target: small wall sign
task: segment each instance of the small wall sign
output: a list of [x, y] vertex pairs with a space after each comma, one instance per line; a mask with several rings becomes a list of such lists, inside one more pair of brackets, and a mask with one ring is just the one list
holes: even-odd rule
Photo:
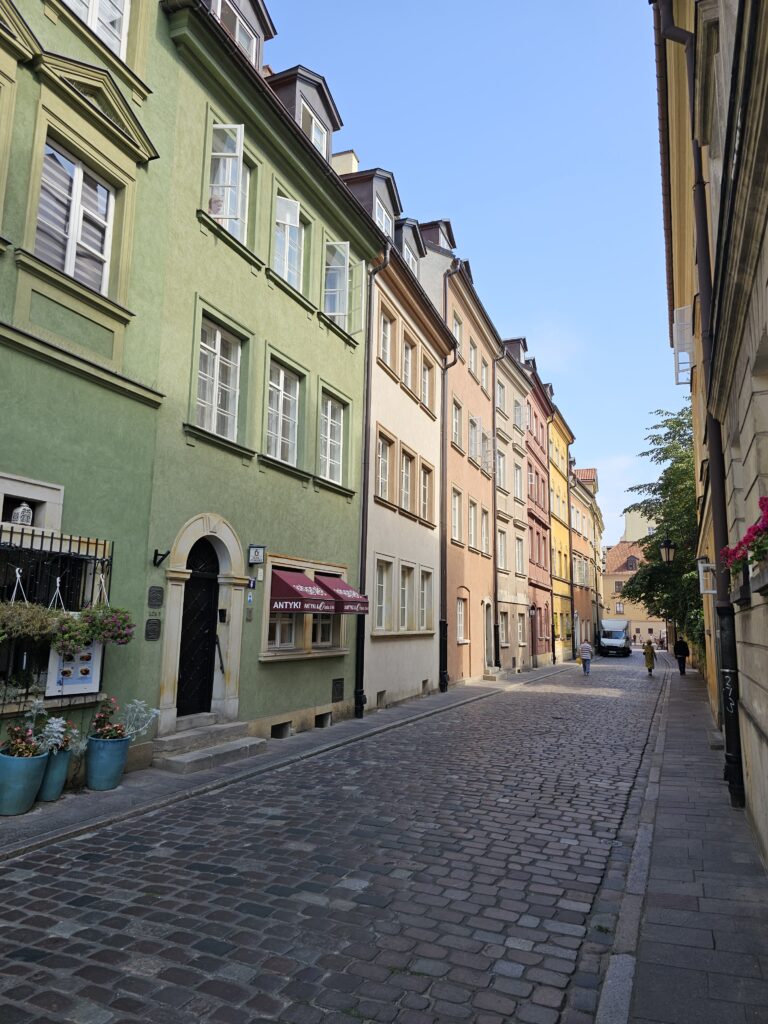
[[264, 564], [266, 547], [265, 545], [249, 544], [248, 547], [248, 565], [260, 565]]
[[147, 603], [149, 608], [154, 609], [158, 609], [163, 606], [164, 598], [164, 588], [161, 586], [150, 586], [148, 592]]
[[144, 638], [148, 641], [156, 641], [160, 639], [161, 629], [161, 620], [158, 618], [148, 618], [145, 623], [145, 629]]
[[247, 588], [250, 590], [255, 589], [256, 584], [256, 580], [255, 577], [249, 577], [248, 582]]

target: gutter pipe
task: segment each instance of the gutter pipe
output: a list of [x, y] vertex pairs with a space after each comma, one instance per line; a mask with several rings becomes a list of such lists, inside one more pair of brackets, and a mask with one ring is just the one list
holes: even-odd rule
[[[359, 570], [360, 592], [364, 594], [367, 583], [367, 550], [370, 468], [370, 450], [371, 396], [373, 336], [373, 290], [374, 278], [390, 264], [391, 243], [387, 242], [382, 261], [369, 270], [367, 293], [366, 338], [365, 371], [361, 490], [362, 488]], [[357, 617], [354, 699], [354, 710], [355, 718], [363, 718], [365, 706], [367, 702], [364, 685], [366, 617], [363, 613]]]
[[[448, 654], [447, 587], [447, 524], [449, 512], [447, 505], [447, 475], [448, 435], [451, 424], [447, 401], [447, 371], [458, 362], [458, 348], [454, 338], [454, 349], [451, 357], [444, 357], [441, 376], [441, 393], [443, 426], [441, 440], [440, 508], [440, 551], [441, 555], [440, 576], [439, 662], [439, 692], [447, 692], [449, 679], [447, 662]], [[450, 266], [443, 274], [443, 320], [448, 324], [448, 279], [462, 269], [462, 259], [454, 258]]]
[[498, 510], [497, 481], [497, 458], [496, 454], [497, 434], [497, 404], [496, 400], [497, 382], [497, 363], [504, 359], [507, 354], [505, 345], [502, 341], [499, 354], [494, 357], [492, 363], [492, 467], [491, 471], [493, 483], [492, 502], [492, 516], [493, 520], [491, 541], [493, 556], [493, 590], [494, 612], [494, 663], [496, 668], [501, 669], [500, 652], [500, 623], [498, 574], [498, 535], [497, 516]]
[[[706, 434], [709, 463], [710, 493], [716, 564], [716, 596], [715, 603], [720, 639], [720, 675], [722, 695], [725, 757], [724, 779], [728, 783], [731, 805], [744, 808], [745, 802], [739, 716], [738, 663], [734, 611], [729, 594], [729, 576], [720, 553], [728, 544], [725, 473], [721, 425], [707, 407]], [[656, 26], [662, 38], [684, 46], [688, 81], [694, 185], [693, 191], [701, 332], [706, 391], [710, 391], [712, 367], [712, 273], [710, 256], [706, 183], [703, 177], [701, 147], [695, 136], [694, 105], [695, 75], [694, 34], [675, 26], [671, 0], [655, 0], [654, 11]]]
[[570, 582], [571, 638], [572, 658], [575, 662], [576, 656], [575, 615], [574, 577], [574, 569], [572, 539], [572, 532], [573, 528], [572, 519], [571, 494], [571, 476], [572, 470], [570, 457], [569, 457], [566, 477], [567, 481], [568, 538], [568, 552], [569, 558], [568, 569]]

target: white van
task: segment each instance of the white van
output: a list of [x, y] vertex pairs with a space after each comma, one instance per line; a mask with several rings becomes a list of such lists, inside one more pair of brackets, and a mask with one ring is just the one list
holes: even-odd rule
[[628, 620], [622, 619], [606, 619], [601, 622], [600, 634], [598, 646], [599, 653], [605, 656], [612, 655], [628, 657], [631, 653], [631, 645]]

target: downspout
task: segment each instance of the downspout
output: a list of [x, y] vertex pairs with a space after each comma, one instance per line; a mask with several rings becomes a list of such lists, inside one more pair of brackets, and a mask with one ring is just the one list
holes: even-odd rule
[[547, 442], [545, 453], [546, 473], [545, 500], [547, 504], [547, 516], [550, 532], [548, 542], [545, 546], [545, 553], [549, 559], [549, 570], [550, 584], [549, 588], [550, 600], [550, 636], [551, 642], [552, 664], [556, 664], [556, 646], [554, 616], [554, 592], [552, 576], [554, 567], [552, 556], [552, 511], [549, 505], [550, 497], [550, 485], [551, 481], [550, 472], [549, 441], [549, 428], [555, 417], [547, 417], [547, 431], [546, 438]]
[[[373, 357], [373, 286], [375, 276], [389, 265], [391, 244], [387, 243], [382, 261], [370, 269], [367, 290], [366, 340], [363, 427], [362, 463], [361, 486], [362, 492], [360, 542], [360, 592], [364, 594], [367, 584], [367, 553], [370, 463], [371, 386]], [[354, 713], [356, 718], [363, 718], [367, 701], [364, 684], [366, 616], [361, 614], [357, 616], [354, 700]]]
[[506, 351], [502, 342], [500, 353], [492, 359], [492, 467], [493, 491], [492, 501], [493, 533], [491, 538], [493, 557], [493, 574], [494, 628], [494, 663], [497, 668], [501, 669], [500, 654], [499, 594], [498, 581], [498, 549], [497, 541], [498, 537], [497, 514], [498, 499], [497, 494], [497, 459], [496, 454], [497, 434], [497, 404], [496, 399], [497, 381], [496, 377], [497, 363], [505, 357]]
[[[448, 650], [447, 593], [447, 523], [450, 512], [447, 507], [447, 473], [448, 439], [451, 424], [447, 401], [447, 371], [458, 362], [458, 348], [455, 339], [452, 357], [444, 358], [442, 367], [441, 386], [443, 428], [441, 434], [440, 515], [440, 552], [441, 556], [440, 575], [439, 665], [439, 692], [447, 692], [449, 680], [447, 662]], [[448, 324], [448, 281], [450, 277], [459, 272], [462, 266], [462, 260], [456, 257], [443, 275], [443, 321]]]
[[[724, 778], [728, 783], [731, 805], [743, 808], [745, 801], [739, 718], [738, 665], [734, 610], [729, 598], [729, 574], [719, 554], [728, 544], [725, 478], [721, 425], [707, 408], [706, 433], [709, 462], [710, 493], [716, 564], [716, 609], [720, 638], [721, 661], [720, 668], [722, 695], [725, 757]], [[710, 255], [706, 187], [702, 171], [701, 147], [695, 136], [694, 109], [695, 65], [694, 34], [675, 26], [671, 0], [656, 0], [654, 12], [662, 38], [683, 45], [685, 50], [689, 96], [694, 187], [693, 192], [702, 346], [706, 388], [709, 394], [712, 368], [712, 276]]]
[[573, 561], [572, 536], [572, 529], [571, 488], [571, 474], [570, 457], [568, 460], [568, 470], [566, 475], [567, 483], [568, 538], [569, 569], [570, 587], [569, 585], [570, 595], [571, 621], [572, 626], [571, 633], [572, 660], [576, 659], [575, 612], [574, 584], [573, 573], [574, 566]]

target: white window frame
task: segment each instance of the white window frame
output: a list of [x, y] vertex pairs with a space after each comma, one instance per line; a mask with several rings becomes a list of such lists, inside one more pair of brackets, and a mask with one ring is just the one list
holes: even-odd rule
[[[239, 389], [241, 354], [241, 341], [230, 333], [222, 330], [219, 326], [206, 318], [202, 319], [200, 349], [198, 360], [198, 382], [195, 417], [197, 425], [211, 433], [233, 441], [237, 438], [239, 400]], [[221, 392], [233, 393], [233, 409], [229, 412], [220, 409], [218, 403]], [[222, 339], [233, 345], [237, 360], [229, 360], [222, 356]], [[211, 402], [200, 401], [200, 388], [203, 381], [210, 381]], [[202, 360], [204, 354], [209, 354], [213, 364], [211, 373], [203, 373]], [[222, 415], [227, 419], [228, 428], [224, 433], [217, 428], [218, 415]], [[222, 378], [226, 375], [223, 371], [226, 366], [230, 370], [232, 385], [224, 384]]]
[[496, 387], [496, 403], [497, 409], [505, 413], [506, 413], [506, 388], [503, 381], [497, 380]]
[[[269, 616], [267, 646], [269, 650], [278, 650], [295, 649], [296, 647], [297, 617], [296, 613], [278, 612], [271, 612]], [[269, 628], [275, 625], [275, 641], [269, 642]], [[284, 630], [287, 634], [287, 639], [283, 639]]]
[[470, 372], [476, 376], [477, 376], [477, 346], [471, 337], [469, 340], [469, 351], [468, 364]]
[[496, 471], [497, 475], [497, 486], [504, 490], [507, 490], [506, 479], [506, 454], [501, 449], [497, 449]]
[[516, 398], [514, 401], [514, 425], [522, 430], [523, 428], [523, 408], [521, 403]]
[[[301, 378], [294, 372], [275, 359], [270, 362], [268, 406], [267, 443], [267, 454], [278, 461], [295, 466], [297, 462], [298, 452], [298, 430], [300, 410]], [[296, 416], [292, 418], [286, 409], [286, 405], [294, 400]], [[288, 444], [288, 458], [282, 458], [281, 450], [284, 443]], [[286, 385], [295, 383], [295, 396], [287, 390]], [[273, 370], [277, 370], [277, 381], [273, 380]], [[274, 423], [274, 428], [270, 430], [270, 423]]]
[[[253, 66], [259, 68], [259, 51], [260, 37], [242, 16], [239, 10], [228, 0], [211, 0], [211, 12], [240, 49], [244, 52]], [[235, 22], [236, 33], [231, 33], [222, 15], [222, 8], [227, 8]], [[242, 33], [249, 38], [247, 47], [237, 33]]]
[[458, 354], [463, 356], [463, 325], [461, 320], [454, 312], [453, 316], [452, 327], [452, 333], [456, 342]]
[[429, 522], [432, 517], [432, 500], [433, 472], [431, 468], [422, 464], [420, 467], [420, 515], [422, 519]]
[[[100, 286], [95, 290], [104, 295], [108, 293], [115, 200], [114, 190], [90, 167], [73, 156], [63, 147], [46, 139], [45, 146], [72, 165], [73, 170], [69, 195], [65, 196], [55, 181], [46, 178], [44, 158], [41, 182], [41, 188], [36, 219], [36, 232], [39, 232], [41, 223], [48, 228], [49, 234], [55, 231], [64, 242], [64, 266], [55, 268], [75, 279], [85, 287], [93, 287], [76, 276], [78, 253], [79, 247], [89, 256], [101, 262], [102, 270]], [[53, 224], [46, 222], [42, 215], [43, 191], [46, 187], [58, 200], [67, 202], [67, 222], [63, 237]], [[84, 175], [92, 179], [107, 192], [107, 209], [105, 219], [87, 209], [82, 200]], [[104, 230], [104, 246], [102, 253], [82, 241], [83, 223], [87, 218]], [[37, 241], [34, 249], [37, 256]]]
[[515, 463], [514, 466], [514, 497], [521, 500], [524, 500], [523, 489], [523, 482], [522, 465]]
[[481, 424], [479, 419], [470, 415], [468, 430], [468, 454], [470, 459], [479, 462], [482, 456], [481, 443]]
[[463, 408], [454, 398], [452, 406], [452, 442], [459, 448], [463, 450]]
[[379, 326], [379, 356], [383, 363], [393, 369], [393, 338], [395, 321], [382, 310], [380, 315]]
[[468, 533], [467, 537], [468, 547], [477, 548], [477, 517], [478, 505], [473, 499], [469, 499], [468, 504]]
[[414, 566], [401, 563], [399, 577], [399, 587], [398, 616], [399, 630], [410, 632], [414, 630], [414, 589], [415, 571]]
[[508, 638], [509, 630], [509, 614], [506, 610], [499, 613], [499, 640], [501, 645], [508, 646], [509, 642]]
[[[324, 648], [334, 646], [334, 620], [335, 616], [331, 613], [317, 613], [312, 615], [312, 633], [311, 644], [312, 648]], [[323, 639], [323, 630], [326, 625], [329, 629], [329, 635], [327, 639]]]
[[103, 0], [63, 0], [66, 4], [98, 37], [110, 50], [118, 55], [121, 60], [125, 60], [126, 53], [130, 8], [129, 0], [124, 0], [123, 7], [121, 29], [117, 47], [111, 43], [116, 34], [112, 32], [105, 32], [104, 28], [100, 29], [101, 21], [100, 16]]
[[457, 642], [462, 643], [467, 642], [466, 629], [466, 606], [467, 602], [465, 598], [458, 597], [456, 607], [456, 634]]
[[[328, 143], [329, 133], [327, 128], [303, 98], [302, 97], [300, 114], [301, 118], [300, 124], [302, 129], [314, 146], [321, 154], [324, 158], [328, 159]], [[309, 132], [305, 126], [305, 114], [309, 121]]]
[[481, 551], [486, 554], [490, 554], [490, 519], [488, 510], [482, 508], [480, 518], [481, 544]]
[[416, 461], [415, 457], [409, 452], [405, 451], [401, 451], [400, 470], [400, 504], [403, 509], [410, 512], [412, 510], [413, 492], [414, 488], [413, 471]]
[[422, 353], [420, 385], [420, 399], [422, 404], [428, 409], [432, 409], [432, 399], [433, 365], [429, 359]]
[[385, 501], [390, 501], [391, 455], [395, 447], [393, 441], [380, 432], [377, 437], [376, 495]]
[[349, 305], [350, 248], [348, 242], [327, 241], [325, 245], [324, 280], [323, 307], [325, 314], [339, 326], [346, 329]]
[[525, 613], [518, 613], [517, 619], [518, 645], [525, 645]]
[[[320, 437], [320, 476], [334, 483], [341, 484], [343, 474], [345, 405], [323, 390], [321, 396]], [[334, 425], [338, 430], [338, 440], [334, 436]]]
[[506, 531], [497, 528], [498, 567], [502, 569], [507, 569], [507, 538]]
[[451, 539], [460, 542], [462, 541], [463, 498], [461, 492], [453, 487], [451, 498]]
[[524, 542], [522, 538], [516, 536], [515, 543], [515, 571], [520, 574], [525, 574], [525, 569]]
[[[285, 196], [277, 194], [275, 209], [273, 270], [299, 292], [303, 288], [304, 226], [300, 214], [300, 203]], [[295, 259], [290, 258], [293, 252]], [[282, 259], [280, 252], [282, 247]]]
[[393, 238], [393, 219], [389, 212], [385, 207], [378, 195], [375, 197], [375, 222], [382, 232], [390, 238]]
[[[209, 175], [208, 213], [218, 224], [241, 242], [246, 243], [249, 193], [249, 170], [244, 161], [244, 125], [216, 122], [212, 125], [211, 136], [211, 159]], [[235, 139], [235, 152], [216, 152], [214, 139], [217, 131], [232, 133]], [[216, 212], [214, 208], [217, 199], [215, 190], [225, 195], [235, 190], [237, 201], [237, 216], [230, 216], [230, 204], [222, 200], [223, 212]], [[224, 175], [225, 184], [214, 182], [214, 161], [219, 161], [222, 168], [231, 163], [233, 167], [232, 173]]]
[[419, 631], [426, 632], [432, 630], [433, 602], [433, 574], [431, 570], [422, 569], [420, 570], [419, 585], [419, 606], [418, 627]]
[[375, 576], [374, 619], [374, 631], [383, 632], [391, 631], [392, 601], [392, 580], [393, 562], [389, 559], [377, 558]]
[[404, 242], [403, 245], [403, 257], [407, 265], [413, 274], [418, 277], [418, 259], [416, 255], [409, 245]]
[[418, 358], [417, 345], [406, 336], [403, 341], [402, 360], [402, 380], [404, 385], [411, 391], [415, 391], [414, 384], [414, 370]]

